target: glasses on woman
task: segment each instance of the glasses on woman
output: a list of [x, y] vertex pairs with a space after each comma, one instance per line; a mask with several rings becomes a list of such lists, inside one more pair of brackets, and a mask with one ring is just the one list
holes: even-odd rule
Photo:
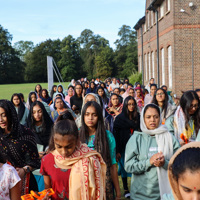
[[157, 96], [161, 96], [165, 94], [161, 92], [162, 93], [156, 93]]
[[198, 104], [192, 105], [194, 104], [191, 104], [190, 109], [196, 108], [195, 109], [199, 107], [199, 105]]

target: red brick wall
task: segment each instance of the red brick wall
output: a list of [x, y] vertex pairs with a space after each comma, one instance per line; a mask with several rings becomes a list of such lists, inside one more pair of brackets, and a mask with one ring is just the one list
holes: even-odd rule
[[[198, 7], [193, 10], [189, 7], [189, 3], [192, 0], [170, 0], [171, 7], [169, 12], [166, 12], [166, 5], [165, 6], [164, 16], [159, 19], [159, 53], [160, 61], [159, 66], [160, 72], [160, 85], [162, 85], [162, 78], [161, 55], [161, 49], [164, 48], [165, 56], [165, 83], [168, 87], [169, 80], [168, 67], [168, 46], [172, 46], [172, 76], [173, 84], [172, 91], [180, 96], [181, 94], [181, 90], [187, 90], [192, 89], [192, 55], [191, 57], [192, 52], [191, 47], [193, 42], [194, 46], [194, 88], [200, 88], [200, 50], [199, 46], [200, 42], [200, 9], [198, 9], [200, 6], [200, 1], [198, 0], [193, 1], [194, 5]], [[156, 26], [155, 22], [154, 25], [146, 30], [143, 34], [144, 54], [154, 51], [155, 72], [156, 74], [155, 78], [157, 83], [157, 49]], [[141, 29], [138, 32], [138, 61], [140, 67], [140, 58], [142, 49], [141, 48]], [[145, 66], [145, 56], [144, 58], [144, 76], [145, 84], [147, 84]], [[184, 9], [186, 12], [182, 13], [181, 14], [180, 9]], [[147, 0], [147, 7], [149, 1]], [[166, 4], [166, 0], [163, 2]], [[147, 17], [146, 20], [147, 23]]]

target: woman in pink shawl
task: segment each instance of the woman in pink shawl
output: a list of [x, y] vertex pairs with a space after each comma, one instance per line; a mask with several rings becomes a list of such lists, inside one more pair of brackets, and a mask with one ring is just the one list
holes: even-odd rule
[[73, 86], [70, 86], [68, 89], [68, 94], [65, 98], [65, 101], [69, 103], [70, 105], [70, 98], [74, 95], [74, 91]]
[[136, 95], [135, 93], [135, 99], [137, 103], [139, 110], [141, 113], [143, 106], [144, 108], [144, 98], [142, 90], [140, 87], [136, 87], [135, 90]]

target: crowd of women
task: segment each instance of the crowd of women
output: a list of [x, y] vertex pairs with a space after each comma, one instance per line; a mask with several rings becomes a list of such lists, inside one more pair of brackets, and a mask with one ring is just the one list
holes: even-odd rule
[[[123, 82], [116, 78], [108, 78], [104, 82], [99, 79], [89, 81], [83, 78], [77, 81], [73, 79], [66, 90], [60, 85], [54, 85], [49, 92], [38, 84], [34, 91], [30, 92], [26, 103], [22, 93], [14, 93], [10, 100], [0, 100], [0, 199], [19, 200], [21, 195], [28, 194], [31, 190], [40, 191], [51, 187], [55, 193], [50, 197], [46, 196], [42, 199], [69, 200], [115, 200], [125, 198], [145, 200], [191, 200], [200, 200], [200, 141], [199, 131], [200, 127], [200, 103], [199, 90], [193, 91], [185, 91], [179, 100], [171, 96], [165, 85], [158, 89], [152, 78], [146, 87], [137, 82], [133, 86], [126, 77]], [[119, 182], [120, 175], [123, 185], [123, 193], [121, 193]], [[131, 177], [131, 186], [128, 185], [128, 177]]]

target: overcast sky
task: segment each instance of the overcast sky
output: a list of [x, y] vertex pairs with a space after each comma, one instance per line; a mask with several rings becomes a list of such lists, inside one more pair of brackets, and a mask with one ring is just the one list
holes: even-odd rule
[[144, 16], [145, 6], [145, 0], [1, 0], [0, 13], [0, 24], [13, 35], [12, 43], [22, 40], [27, 41], [33, 41], [35, 45], [48, 39], [62, 39], [66, 36], [71, 35], [75, 38], [79, 37], [81, 32], [86, 28], [92, 30], [96, 34], [100, 35], [109, 41], [111, 47], [115, 48], [114, 42], [118, 38], [117, 34], [121, 26], [125, 24], [131, 26], [132, 29], [140, 18]]

